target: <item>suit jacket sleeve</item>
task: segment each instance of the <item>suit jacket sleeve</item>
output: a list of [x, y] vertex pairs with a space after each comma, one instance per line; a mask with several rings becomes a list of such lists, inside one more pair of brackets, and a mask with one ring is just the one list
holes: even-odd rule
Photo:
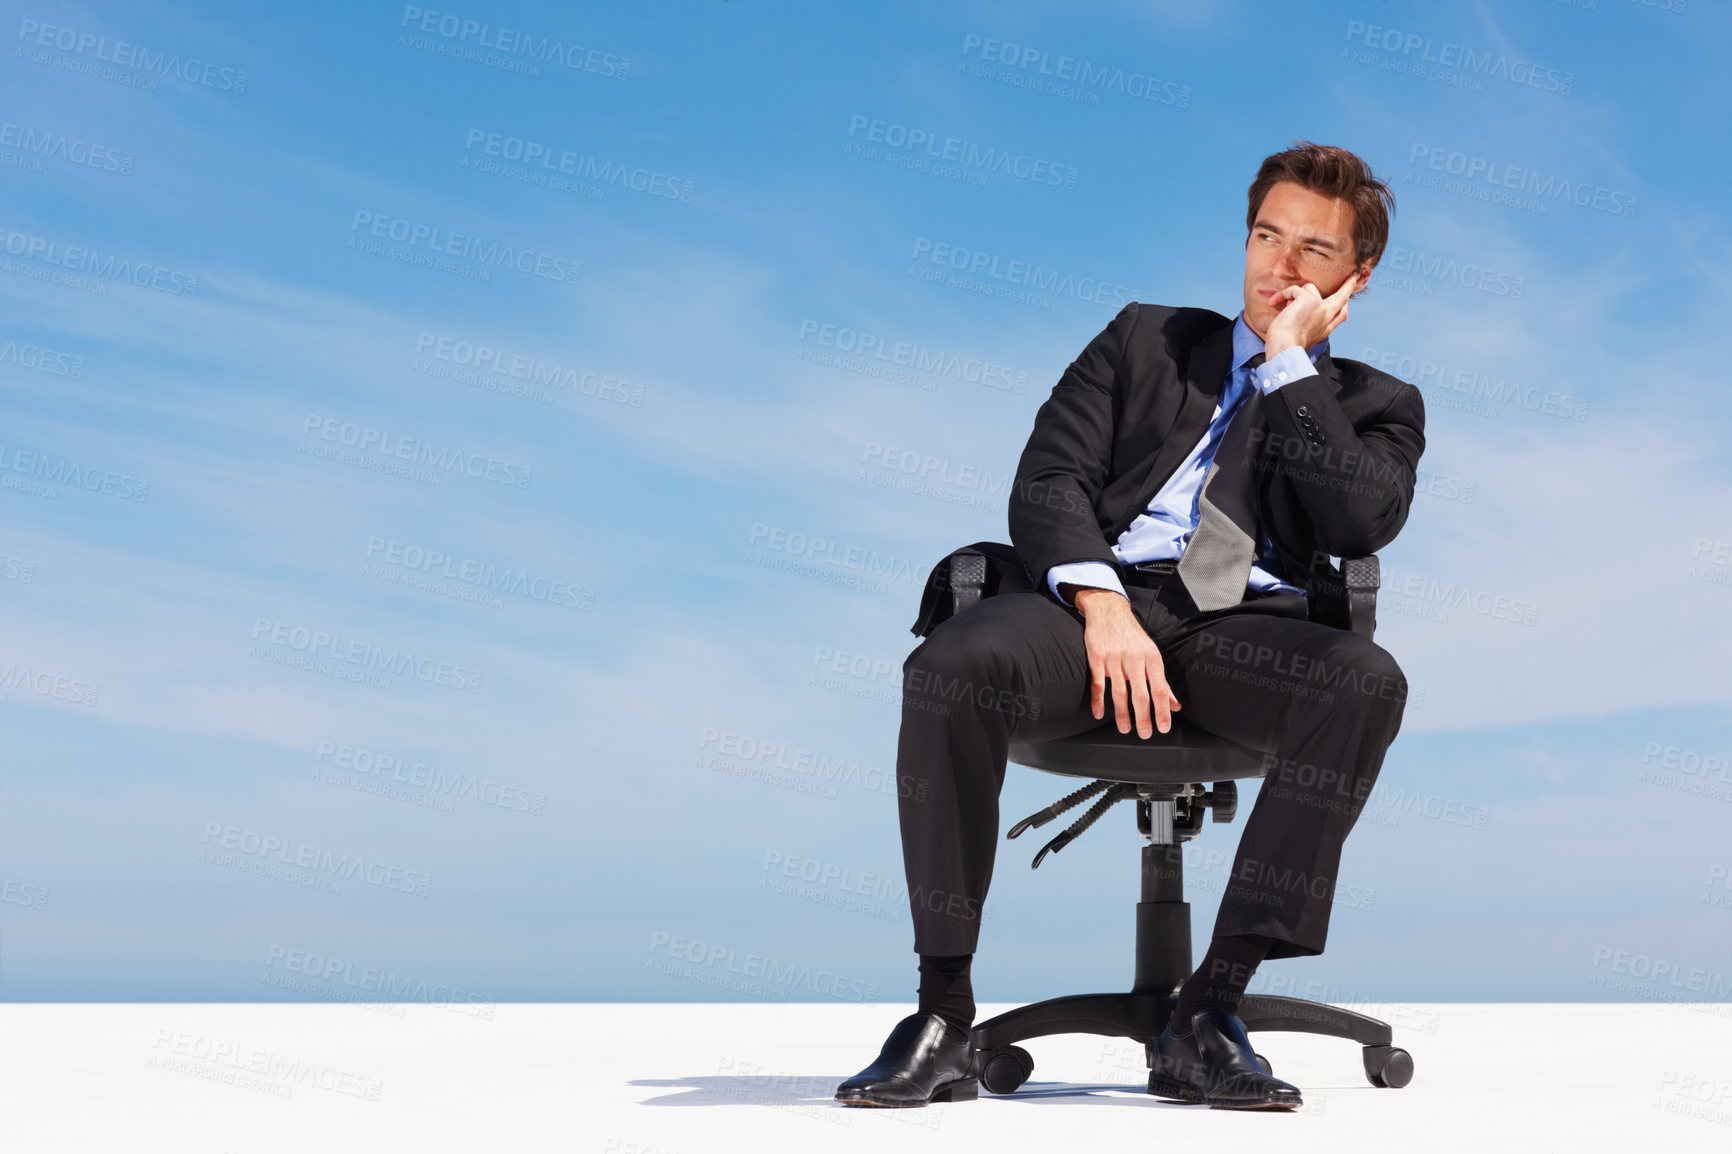
[[1286, 384], [1266, 397], [1265, 413], [1277, 470], [1288, 479], [1315, 527], [1319, 549], [1337, 557], [1363, 556], [1378, 551], [1394, 539], [1409, 515], [1418, 461], [1425, 447], [1423, 398], [1416, 386], [1385, 375], [1377, 384], [1390, 386], [1391, 400], [1365, 428], [1358, 431], [1323, 377], [1310, 376]]
[[1048, 589], [1048, 571], [1057, 564], [1091, 560], [1118, 567], [1095, 513], [1095, 500], [1109, 481], [1117, 394], [1121, 386], [1126, 344], [1140, 307], [1133, 301], [1072, 362], [1037, 413], [1031, 434], [1020, 460], [1009, 501], [1009, 530], [1013, 543], [1037, 589]]

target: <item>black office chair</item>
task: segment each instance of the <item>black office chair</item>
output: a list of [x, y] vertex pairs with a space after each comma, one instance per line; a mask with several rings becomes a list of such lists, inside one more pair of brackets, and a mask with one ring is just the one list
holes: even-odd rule
[[[1033, 1073], [1033, 1058], [1015, 1042], [1052, 1034], [1080, 1033], [1131, 1038], [1144, 1043], [1146, 1060], [1152, 1068], [1155, 1042], [1172, 1014], [1178, 986], [1191, 974], [1190, 906], [1184, 899], [1182, 844], [1200, 834], [1206, 809], [1216, 822], [1230, 822], [1236, 813], [1236, 780], [1263, 776], [1264, 755], [1188, 725], [1175, 716], [1169, 733], [1146, 739], [1118, 732], [1114, 720], [1079, 735], [1047, 742], [1012, 742], [1008, 759], [1043, 771], [1093, 782], [1013, 826], [1007, 837], [1015, 838], [1094, 798], [1092, 807], [1035, 855], [1034, 866], [1081, 835], [1118, 801], [1134, 799], [1143, 842], [1141, 899], [1136, 908], [1135, 980], [1129, 993], [1061, 996], [1012, 1010], [973, 1027], [972, 1036], [981, 1086], [995, 1094], [1012, 1094]], [[1248, 1031], [1304, 1032], [1359, 1041], [1365, 1074], [1374, 1086], [1398, 1089], [1410, 1082], [1414, 1065], [1408, 1052], [1392, 1045], [1392, 1028], [1382, 1021], [1321, 1003], [1285, 997], [1245, 995], [1237, 1012]], [[1343, 586], [1318, 619], [1339, 621], [1370, 639], [1381, 572], [1376, 556], [1343, 560]], [[955, 613], [981, 600], [987, 572], [986, 558], [963, 551], [953, 557], [948, 578]], [[1332, 593], [1313, 587], [1312, 598]]]

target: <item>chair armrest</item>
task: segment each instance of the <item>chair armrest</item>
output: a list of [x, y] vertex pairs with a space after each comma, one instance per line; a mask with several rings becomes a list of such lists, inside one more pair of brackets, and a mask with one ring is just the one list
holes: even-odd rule
[[961, 550], [951, 558], [949, 569], [949, 584], [952, 596], [952, 616], [978, 602], [983, 597], [987, 576], [987, 560], [985, 556], [976, 552]]
[[1033, 582], [1014, 547], [1007, 543], [982, 541], [955, 550], [937, 563], [927, 577], [917, 618], [910, 630], [915, 636], [925, 637], [940, 623], [960, 610], [971, 606], [980, 600], [1007, 591], [1033, 591]]
[[1374, 637], [1376, 622], [1377, 593], [1381, 585], [1380, 562], [1375, 554], [1363, 557], [1342, 559], [1342, 568], [1346, 592], [1349, 629], [1370, 639]]

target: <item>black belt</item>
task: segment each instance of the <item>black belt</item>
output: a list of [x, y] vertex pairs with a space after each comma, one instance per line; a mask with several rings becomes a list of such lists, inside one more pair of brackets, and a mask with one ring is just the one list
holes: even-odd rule
[[[1169, 582], [1178, 581], [1178, 562], [1171, 560], [1161, 560], [1141, 563], [1133, 566], [1123, 567], [1123, 577], [1127, 585], [1158, 588]], [[1255, 600], [1279, 594], [1271, 592], [1258, 592], [1247, 589], [1244, 600]]]
[[1176, 577], [1178, 563], [1173, 560], [1156, 560], [1137, 564], [1124, 568], [1124, 577], [1129, 583], [1144, 586], [1158, 586]]

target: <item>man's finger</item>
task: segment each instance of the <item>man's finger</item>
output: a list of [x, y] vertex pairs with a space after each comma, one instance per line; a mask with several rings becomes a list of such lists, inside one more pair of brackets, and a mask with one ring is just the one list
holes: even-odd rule
[[1152, 691], [1152, 701], [1156, 728], [1162, 733], [1169, 732], [1171, 723], [1169, 702], [1173, 700], [1171, 692], [1164, 675], [1164, 665], [1157, 650], [1148, 662], [1147, 678]]
[[[1131, 699], [1134, 711], [1138, 736], [1145, 739], [1151, 736], [1149, 724], [1151, 702], [1150, 685], [1150, 675], [1152, 671], [1148, 670], [1142, 661], [1133, 659], [1130, 663], [1131, 671]], [[1159, 681], [1159, 672], [1153, 672], [1153, 678]]]
[[1104, 717], [1103, 697], [1104, 693], [1104, 664], [1100, 658], [1090, 656], [1091, 676], [1091, 688], [1090, 697], [1092, 714], [1098, 720]]
[[1344, 302], [1339, 311], [1327, 318], [1323, 335], [1327, 337], [1332, 334], [1334, 330], [1344, 323], [1348, 316], [1348, 305]]
[[1169, 732], [1171, 727], [1171, 712], [1169, 704], [1169, 693], [1164, 680], [1158, 688], [1154, 698], [1155, 722], [1159, 731], [1164, 734]]
[[1171, 726], [1170, 707], [1177, 704], [1165, 679], [1164, 663], [1158, 648], [1154, 648], [1144, 657], [1145, 675], [1150, 688], [1155, 728], [1163, 734], [1169, 732]]
[[1128, 679], [1125, 674], [1121, 663], [1115, 661], [1111, 674], [1114, 684], [1113, 696], [1116, 727], [1122, 734], [1130, 732], [1131, 724], [1128, 699]]

